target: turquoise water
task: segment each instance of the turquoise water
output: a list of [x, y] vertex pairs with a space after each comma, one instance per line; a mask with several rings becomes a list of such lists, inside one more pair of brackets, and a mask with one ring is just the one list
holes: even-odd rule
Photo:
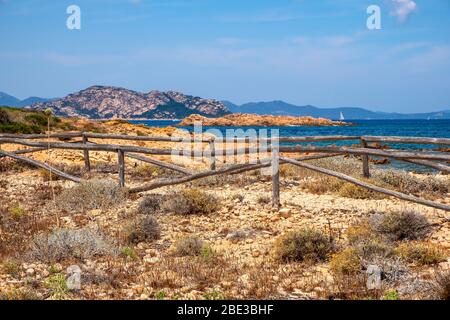
[[[364, 135], [389, 136], [431, 137], [450, 138], [450, 120], [353, 120], [351, 126], [338, 126], [334, 127], [318, 126], [268, 127], [204, 127], [203, 130], [214, 129], [219, 129], [225, 136], [225, 130], [230, 129], [238, 129], [247, 130], [251, 128], [258, 130], [262, 128], [269, 129], [278, 129], [280, 137], [295, 136], [315, 136], [338, 135], [353, 135], [357, 136]], [[154, 120], [139, 120], [130, 122], [156, 127], [174, 126], [179, 123], [178, 121]], [[441, 146], [437, 145], [401, 144], [390, 143], [389, 146], [396, 149], [413, 149], [417, 150], [426, 149], [435, 149]], [[407, 169], [422, 171], [428, 171], [429, 169], [397, 161], [393, 161], [390, 165], [396, 167]], [[307, 144], [325, 145], [329, 144], [340, 145], [350, 145], [356, 143], [356, 141], [339, 141], [335, 142], [325, 142], [309, 143]], [[187, 130], [192, 131], [193, 127], [179, 127]], [[443, 145], [442, 147], [450, 147]]]

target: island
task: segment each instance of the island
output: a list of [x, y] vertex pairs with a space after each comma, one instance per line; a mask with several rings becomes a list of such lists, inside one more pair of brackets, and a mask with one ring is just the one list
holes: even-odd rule
[[177, 126], [192, 126], [196, 123], [201, 122], [203, 126], [341, 126], [350, 125], [350, 123], [339, 121], [334, 121], [323, 118], [316, 118], [308, 116], [301, 117], [291, 116], [281, 116], [265, 115], [247, 114], [236, 113], [232, 114], [229, 114], [222, 117], [210, 118], [202, 116], [197, 114], [193, 114], [183, 119]]

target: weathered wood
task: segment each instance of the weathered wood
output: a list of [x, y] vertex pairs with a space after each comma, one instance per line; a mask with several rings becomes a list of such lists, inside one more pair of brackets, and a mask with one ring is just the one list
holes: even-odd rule
[[196, 139], [184, 137], [169, 137], [147, 136], [137, 136], [125, 135], [111, 134], [89, 133], [85, 133], [88, 138], [102, 139], [121, 140], [139, 141], [170, 142], [203, 142], [208, 143], [210, 140], [210, 138], [206, 138]]
[[371, 142], [402, 143], [425, 144], [441, 144], [450, 145], [450, 138], [440, 138], [418, 137], [412, 137], [392, 136], [363, 136], [362, 138], [367, 141]]
[[271, 165], [272, 185], [272, 204], [274, 208], [279, 208], [280, 206], [280, 183], [279, 162], [279, 154], [277, 149], [272, 149]]
[[[84, 156], [85, 170], [88, 172], [92, 171], [91, 170], [91, 166], [90, 162], [89, 151], [88, 150], [84, 150]], [[82, 142], [83, 144], [87, 144], [88, 142], [88, 138], [86, 134], [84, 132], [82, 135]]]
[[49, 135], [47, 134], [0, 134], [0, 138], [7, 138], [26, 139], [37, 139], [56, 138], [67, 139], [69, 138], [82, 137], [82, 132], [66, 132], [62, 133], [54, 133]]
[[[363, 177], [368, 178], [370, 177], [369, 160], [369, 158], [367, 154], [363, 154], [362, 157], [363, 173]], [[361, 138], [360, 141], [360, 143], [362, 148], [367, 148], [367, 141]]]
[[367, 183], [359, 180], [347, 175], [330, 170], [322, 168], [306, 163], [283, 157], [281, 159], [288, 163], [290, 163], [302, 167], [315, 171], [338, 178], [345, 181], [349, 182], [364, 188], [398, 198], [404, 200], [447, 211], [450, 211], [450, 206], [409, 195], [399, 192], [390, 190]]
[[419, 165], [430, 167], [438, 170], [444, 172], [450, 173], [450, 166], [447, 165], [443, 163], [436, 162], [424, 160], [403, 159], [402, 159], [402, 161], [403, 161]]
[[331, 146], [301, 146], [297, 145], [297, 146], [290, 147], [280, 146], [278, 151], [288, 153], [321, 152], [340, 153], [345, 154], [349, 154], [364, 155], [364, 154], [376, 156], [399, 159], [413, 159], [436, 160], [450, 161], [450, 155], [439, 153], [414, 152], [396, 151], [388, 151], [366, 148], [337, 147]]
[[82, 150], [99, 151], [112, 152], [116, 152], [120, 149], [126, 152], [142, 153], [146, 154], [165, 155], [171, 155], [173, 151], [172, 149], [153, 149], [142, 147], [126, 145], [104, 144], [84, 144], [80, 143], [76, 144], [56, 142], [33, 142], [25, 140], [20, 139], [4, 138], [0, 138], [0, 142], [4, 143], [13, 144], [23, 145], [33, 147], [46, 147], [54, 149]]
[[240, 164], [234, 165], [229, 167], [212, 170], [205, 171], [184, 177], [176, 179], [161, 179], [143, 186], [133, 188], [129, 190], [131, 193], [135, 193], [147, 191], [170, 185], [175, 185], [180, 184], [207, 177], [224, 174], [234, 171], [238, 169], [247, 167], [249, 164]]
[[219, 139], [221, 138], [216, 138], [217, 141], [222, 141], [223, 144], [227, 142], [232, 143], [238, 142], [253, 143], [257, 143], [263, 141], [270, 142], [274, 140], [278, 142], [308, 142], [331, 141], [355, 140], [359, 140], [361, 136], [351, 136], [335, 135], [333, 136], [307, 136], [285, 137], [270, 138], [250, 137], [237, 137], [227, 138]]
[[126, 156], [130, 158], [144, 162], [149, 163], [165, 168], [185, 174], [192, 174], [195, 173], [191, 170], [169, 163], [150, 158], [136, 154], [131, 153], [127, 153]]
[[[251, 171], [263, 168], [268, 167], [271, 165], [271, 160], [259, 160], [257, 164], [248, 164], [248, 166], [243, 168], [238, 169], [234, 171], [227, 173], [231, 175], [237, 174], [248, 171]], [[295, 160], [301, 161], [314, 160], [339, 156], [343, 155], [341, 154], [318, 154], [314, 155], [311, 155], [299, 157], [295, 158]], [[282, 165], [287, 163], [280, 159], [279, 164]]]
[[[259, 160], [260, 164], [239, 164], [213, 170], [205, 171], [197, 173], [184, 177], [176, 179], [162, 179], [143, 186], [134, 188], [129, 191], [135, 193], [147, 191], [155, 189], [166, 186], [175, 185], [184, 183], [189, 182], [194, 180], [211, 176], [226, 174], [235, 175], [246, 171], [250, 171], [261, 168], [271, 166], [271, 159], [262, 159], [264, 160]], [[332, 155], [328, 154], [324, 155], [314, 155], [306, 156], [296, 159], [303, 160], [310, 160], [331, 157], [341, 155], [337, 154]], [[280, 160], [280, 164], [281, 162], [284, 160]]]
[[210, 168], [211, 170], [215, 170], [216, 168], [216, 158], [215, 153], [216, 155], [215, 148], [215, 142], [213, 138], [209, 143], [210, 153]]
[[80, 178], [70, 175], [50, 166], [44, 163], [35, 160], [20, 156], [16, 154], [9, 152], [1, 150], [0, 149], [0, 154], [32, 165], [38, 167], [45, 169], [56, 175], [68, 180], [73, 181], [78, 183], [82, 181]]
[[119, 185], [120, 187], [124, 187], [125, 185], [125, 158], [124, 151], [119, 149], [118, 152], [118, 162], [119, 180]]

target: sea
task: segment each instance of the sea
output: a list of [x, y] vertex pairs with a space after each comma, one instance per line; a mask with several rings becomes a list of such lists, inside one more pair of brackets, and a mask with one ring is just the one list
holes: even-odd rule
[[[202, 128], [204, 132], [212, 128], [218, 130], [225, 136], [227, 129], [240, 129], [244, 130], [253, 129], [257, 130], [262, 129], [268, 129], [270, 134], [270, 129], [277, 129], [280, 137], [301, 136], [352, 135], [359, 136], [363, 135], [380, 136], [430, 137], [450, 138], [450, 119], [433, 119], [429, 120], [345, 120], [352, 125], [346, 126], [288, 126], [254, 127], [216, 127], [206, 126]], [[430, 151], [441, 147], [448, 148], [448, 145], [409, 144], [387, 143], [392, 149], [415, 150], [426, 150]], [[139, 124], [143, 124], [150, 127], [158, 127], [175, 126], [181, 121], [163, 120], [133, 120], [129, 122]], [[407, 170], [422, 172], [433, 171], [433, 169], [393, 160], [392, 162], [384, 166], [389, 167], [389, 166]], [[341, 146], [355, 144], [356, 141], [333, 141], [329, 142], [324, 142], [306, 143], [312, 145], [334, 145]], [[191, 132], [193, 127], [180, 127], [181, 128]], [[293, 143], [283, 143], [286, 145]]]

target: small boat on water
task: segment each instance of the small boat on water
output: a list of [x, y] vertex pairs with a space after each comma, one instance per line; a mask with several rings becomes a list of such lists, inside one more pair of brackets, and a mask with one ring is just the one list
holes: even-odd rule
[[339, 121], [340, 120], [341, 121], [345, 120], [345, 118], [343, 113], [341, 110], [340, 115]]

